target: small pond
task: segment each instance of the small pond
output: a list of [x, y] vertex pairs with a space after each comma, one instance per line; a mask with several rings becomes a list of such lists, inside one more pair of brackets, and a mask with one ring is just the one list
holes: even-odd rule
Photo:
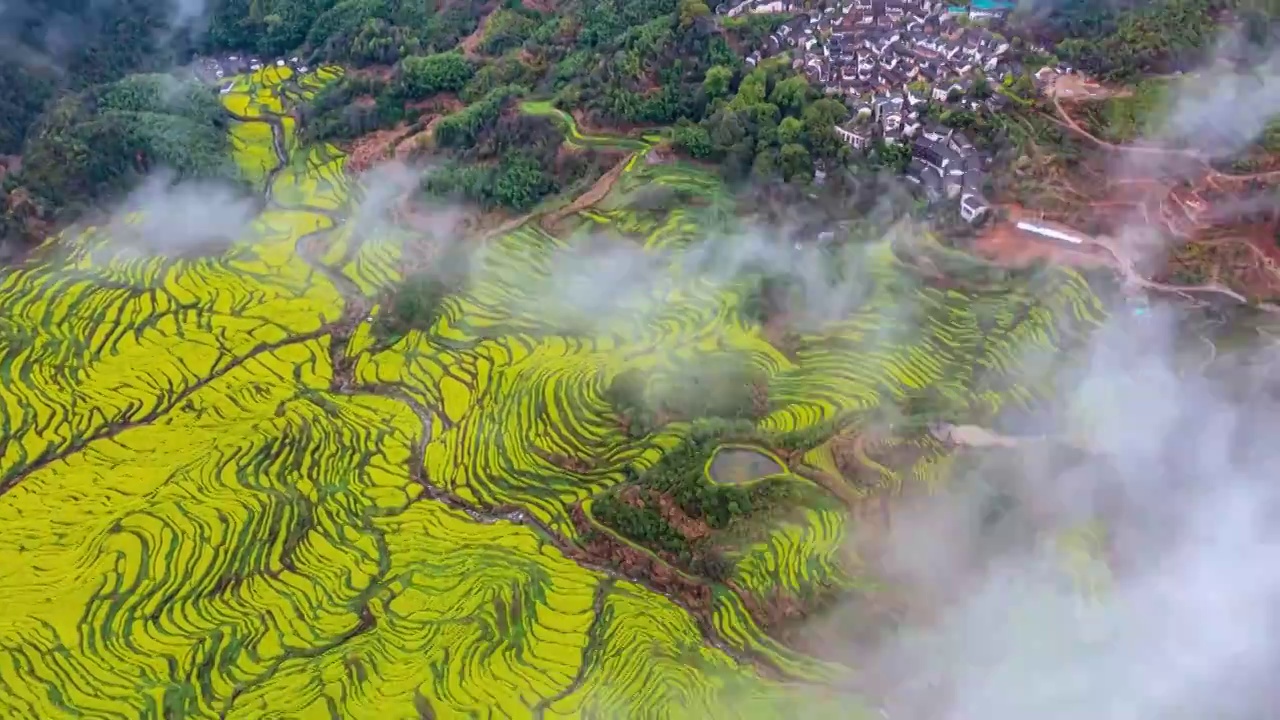
[[765, 477], [786, 472], [786, 468], [774, 458], [759, 449], [742, 446], [722, 446], [716, 450], [711, 460], [708, 472], [713, 482], [724, 484], [743, 484]]

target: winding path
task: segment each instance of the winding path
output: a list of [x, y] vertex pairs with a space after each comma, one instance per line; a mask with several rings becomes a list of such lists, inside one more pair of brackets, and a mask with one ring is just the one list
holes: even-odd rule
[[[1106, 236], [1095, 236], [1070, 228], [1084, 243], [1104, 249], [1114, 258], [1116, 268], [1121, 275], [1127, 288], [1145, 288], [1151, 290], [1176, 294], [1193, 301], [1192, 293], [1211, 293], [1221, 295], [1243, 304], [1248, 304], [1248, 299], [1220, 283], [1208, 283], [1191, 286], [1173, 285], [1152, 280], [1143, 276], [1136, 268], [1136, 261], [1127, 248], [1114, 239]], [[1103, 140], [1081, 126], [1063, 105], [1059, 97], [1053, 95], [1052, 100], [1057, 116], [1043, 114], [1049, 119], [1100, 146], [1117, 152], [1190, 158], [1203, 166], [1205, 171], [1204, 181], [1215, 185], [1216, 181], [1237, 182], [1280, 177], [1280, 170], [1242, 175], [1231, 175], [1212, 168], [1204, 155], [1194, 150], [1171, 148], [1122, 145]], [[1152, 222], [1145, 204], [1140, 204], [1147, 224]], [[1127, 179], [1119, 182], [1138, 182], [1138, 179]]]

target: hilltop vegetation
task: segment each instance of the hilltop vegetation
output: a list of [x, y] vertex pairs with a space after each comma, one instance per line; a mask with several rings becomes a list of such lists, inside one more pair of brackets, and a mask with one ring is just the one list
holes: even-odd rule
[[1219, 13], [1229, 8], [1230, 2], [1223, 0], [1086, 0], [1067, 3], [1038, 0], [1023, 9], [1035, 29], [1056, 44], [1056, 53], [1066, 61], [1092, 74], [1111, 81], [1130, 81], [1146, 73], [1166, 73], [1189, 68], [1210, 49], [1217, 34]]
[[[435, 146], [444, 163], [422, 186], [427, 193], [465, 199], [489, 208], [528, 209], [548, 196], [590, 183], [614, 160], [598, 147], [565, 149], [563, 122], [521, 116], [515, 98], [546, 99], [584, 124], [612, 128], [669, 126], [673, 146], [690, 157], [715, 162], [730, 180], [807, 182], [817, 169], [851, 163], [850, 150], [831, 130], [849, 114], [841, 100], [823, 96], [783, 59], [745, 67], [738, 49], [756, 46], [784, 15], [715, 18], [704, 0], [566, 0], [554, 4], [502, 0], [212, 0], [202, 18], [181, 17], [173, 7], [130, 0], [104, 4], [78, 0], [32, 0], [0, 9], [0, 37], [45, 64], [0, 66], [0, 156], [23, 156], [22, 172], [9, 172], [4, 181], [2, 234], [35, 239], [49, 223], [128, 191], [147, 170], [164, 165], [184, 176], [223, 176], [217, 113], [121, 111], [96, 99], [121, 78], [185, 63], [194, 52], [237, 51], [342, 64], [354, 70], [302, 109], [304, 141], [350, 141], [376, 130], [422, 131], [438, 115], [450, 114], [435, 126]], [[1204, 55], [1225, 10], [1232, 10], [1255, 35], [1269, 36], [1272, 9], [1267, 1], [1231, 4], [1223, 0], [1140, 0], [1029, 5], [1018, 16], [1067, 61], [1113, 81], [1180, 68]], [[864, 159], [870, 167], [901, 170], [908, 157], [899, 149], [881, 146]], [[72, 26], [75, 42], [58, 40]]]
[[543, 197], [600, 170], [602, 159], [590, 153], [568, 157], [553, 152], [558, 145], [544, 120], [515, 119], [510, 102], [494, 111], [493, 94], [550, 97], [554, 105], [590, 122], [612, 127], [674, 125], [674, 146], [692, 157], [717, 161], [731, 179], [809, 179], [817, 161], [844, 162], [849, 151], [832, 130], [848, 114], [840, 101], [824, 98], [781, 58], [749, 72], [731, 46], [736, 34], [751, 35], [782, 20], [775, 17], [719, 28], [704, 3], [693, 0], [648, 0], [636, 3], [578, 0], [545, 14], [512, 2], [490, 13], [470, 52], [453, 50], [403, 56], [388, 73], [357, 73], [320, 95], [306, 112], [314, 139], [348, 140], [369, 132], [421, 120], [423, 101], [442, 94], [472, 105], [436, 127], [435, 144], [451, 156], [450, 164], [425, 185], [429, 191], [463, 196], [486, 205], [524, 210]]
[[0, 223], [0, 238], [26, 236], [27, 241], [38, 241], [45, 222], [63, 222], [96, 203], [116, 199], [139, 183], [150, 172], [162, 167], [179, 179], [218, 179], [234, 182], [240, 179], [230, 156], [226, 127], [227, 119], [213, 89], [193, 81], [180, 81], [168, 75], [138, 74], [104, 85], [98, 85], [57, 99], [41, 117], [24, 143], [22, 173], [6, 178], [4, 215]]
[[[26, 170], [5, 177], [5, 235], [34, 240], [54, 221], [128, 191], [145, 171], [164, 164], [184, 175], [220, 175], [223, 171], [211, 158], [221, 126], [209, 116], [123, 114], [95, 100], [108, 86], [130, 74], [184, 63], [194, 51], [241, 51], [273, 56], [298, 54], [308, 62], [337, 62], [355, 69], [346, 81], [329, 88], [303, 110], [305, 141], [352, 139], [370, 131], [414, 123], [439, 109], [431, 103], [443, 97], [471, 105], [440, 124], [435, 137], [448, 162], [423, 188], [428, 192], [463, 197], [486, 206], [526, 209], [550, 194], [595, 176], [610, 162], [596, 149], [567, 154], [559, 152], [564, 129], [548, 118], [512, 118], [513, 97], [535, 95], [554, 98], [558, 107], [581, 112], [585, 120], [610, 125], [700, 122], [714, 111], [715, 93], [736, 87], [742, 72], [728, 33], [718, 29], [700, 0], [570, 0], [547, 12], [512, 1], [405, 2], [397, 0], [214, 0], [196, 37], [165, 10], [126, 1], [96, 10], [74, 0], [39, 0], [23, 7], [31, 16], [20, 37], [37, 52], [47, 51], [52, 23], [37, 18], [67, 13], [96, 27], [73, 52], [63, 53], [65, 73], [0, 68], [0, 155], [22, 155]], [[63, 139], [68, 147], [59, 154], [52, 144]], [[73, 168], [84, 178], [66, 177]], [[794, 166], [803, 166], [791, 148]]]
[[29, 169], [23, 175], [28, 188], [62, 209], [110, 196], [118, 188], [129, 186], [153, 167], [167, 167], [183, 177], [235, 178], [225, 131], [226, 118], [213, 90], [194, 82], [181, 82], [167, 75], [133, 75], [114, 83], [95, 87], [60, 99], [49, 111], [28, 142], [25, 153]]
[[843, 162], [850, 157], [850, 148], [835, 135], [834, 127], [848, 119], [848, 108], [838, 100], [822, 97], [803, 76], [794, 74], [784, 60], [767, 62], [739, 77], [728, 66], [717, 66], [706, 74], [701, 89], [709, 98], [709, 111], [698, 123], [685, 118], [676, 131], [675, 143], [692, 157], [711, 159], [723, 164], [730, 177], [744, 177], [750, 174], [760, 179], [775, 177], [807, 179], [812, 176], [815, 159]]

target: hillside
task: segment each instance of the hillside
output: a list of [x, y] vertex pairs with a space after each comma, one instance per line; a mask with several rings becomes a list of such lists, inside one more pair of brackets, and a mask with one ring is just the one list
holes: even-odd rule
[[[1263, 717], [1272, 652], [1241, 650], [1273, 616], [1274, 397], [1273, 352], [1280, 330], [1276, 131], [1268, 62], [1270, 8], [1188, 0], [1041, 5], [1002, 10], [903, 3], [706, 4], [698, 0], [212, 0], [205, 6], [30, 0], [0, 5], [0, 38], [31, 56], [0, 71], [0, 156], [4, 156], [0, 278], [0, 568], [0, 717], [389, 717], [922, 718]], [[1238, 20], [1258, 36], [1220, 53], [1220, 25]], [[971, 66], [930, 86], [920, 74]]]

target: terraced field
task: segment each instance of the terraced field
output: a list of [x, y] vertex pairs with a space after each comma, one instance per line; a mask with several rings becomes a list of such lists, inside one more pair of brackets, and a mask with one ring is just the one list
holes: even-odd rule
[[[239, 81], [225, 97], [239, 166], [261, 186], [269, 204], [242, 240], [218, 256], [187, 259], [117, 255], [107, 231], [91, 228], [58, 241], [69, 251], [3, 273], [0, 288], [0, 585], [0, 714], [9, 717], [774, 717], [859, 717], [859, 700], [817, 689], [851, 670], [798, 654], [769, 637], [748, 607], [780, 591], [799, 595], [860, 582], [839, 553], [849, 522], [836, 499], [789, 513], [772, 531], [733, 552], [729, 580], [712, 586], [702, 611], [660, 593], [645, 579], [612, 572], [586, 551], [575, 508], [653, 466], [689, 436], [691, 424], [676, 421], [640, 438], [624, 431], [603, 392], [613, 378], [633, 368], [660, 376], [711, 351], [741, 351], [769, 380], [769, 407], [756, 432], [779, 441], [810, 436], [790, 471], [838, 475], [825, 439], [837, 424], [855, 427], [926, 392], [950, 412], [983, 415], [1038, 399], [1049, 385], [1009, 372], [1027, 356], [1052, 355], [1100, 320], [1101, 309], [1082, 278], [1067, 271], [1049, 272], [1039, 285], [970, 291], [929, 288], [886, 244], [855, 249], [866, 292], [851, 312], [802, 336], [795, 351], [784, 355], [739, 310], [747, 290], [731, 276], [690, 271], [684, 261], [708, 228], [733, 214], [714, 177], [695, 167], [641, 162], [643, 143], [609, 198], [579, 215], [580, 229], [555, 238], [531, 223], [487, 243], [466, 291], [447, 298], [437, 324], [384, 345], [372, 331], [378, 299], [401, 279], [395, 238], [370, 238], [345, 222], [362, 198], [334, 147], [298, 147], [288, 107], [337, 76], [333, 67], [299, 78], [271, 68]], [[574, 283], [605, 261], [572, 262], [579, 240], [608, 231], [651, 268], [640, 293], [586, 303]], [[919, 440], [908, 472], [884, 467], [885, 484], [945, 480], [946, 448]], [[700, 203], [676, 209], [636, 209], [635, 195], [654, 185], [698, 195]], [[788, 473], [789, 481], [817, 490], [811, 479]]]

